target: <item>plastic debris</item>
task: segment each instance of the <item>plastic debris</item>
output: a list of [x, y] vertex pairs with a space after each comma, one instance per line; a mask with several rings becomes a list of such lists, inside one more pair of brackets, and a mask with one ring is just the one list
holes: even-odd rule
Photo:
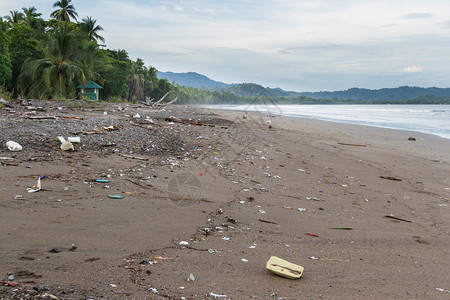
[[6, 281], [0, 281], [0, 284], [4, 284], [8, 286], [14, 287], [19, 285], [20, 284], [16, 282]]
[[179, 245], [185, 246], [189, 245], [189, 242], [185, 241], [181, 241], [180, 240]]
[[227, 241], [229, 241], [231, 239], [227, 237], [222, 237], [222, 240]]
[[450, 290], [448, 290], [441, 288], [436, 288], [437, 291], [450, 293]]
[[109, 181], [110, 180], [102, 179], [96, 179], [95, 182], [104, 183], [108, 183]]
[[173, 258], [164, 257], [158, 256], [157, 257], [153, 257], [153, 259], [160, 260], [173, 260]]
[[269, 260], [266, 265], [267, 270], [279, 276], [291, 279], [297, 279], [301, 277], [303, 273], [304, 269], [303, 267], [292, 263], [275, 256], [272, 256]]
[[301, 212], [305, 212], [306, 210], [306, 208], [298, 208], [298, 211]]
[[110, 287], [117, 287], [117, 285], [113, 284], [109, 284]]
[[37, 192], [41, 190], [41, 178], [39, 177], [37, 181], [37, 184], [35, 189], [31, 188], [27, 188], [28, 193], [30, 193]]
[[311, 256], [310, 259], [315, 260], [319, 260], [320, 258], [319, 257]]
[[188, 282], [191, 281], [195, 281], [195, 277], [191, 272], [187, 280]]
[[241, 258], [241, 261], [244, 262], [248, 262], [248, 260], [244, 258]]
[[229, 296], [225, 295], [217, 294], [210, 292], [209, 295], [215, 298], [226, 298]]
[[68, 137], [68, 138], [67, 140], [72, 143], [80, 143], [81, 141], [80, 137]]
[[320, 237], [318, 235], [311, 233], [307, 232], [309, 233], [306, 233], [306, 235], [314, 237]]
[[67, 151], [71, 150], [74, 151], [74, 148], [72, 143], [68, 141], [67, 142], [63, 136], [58, 136], [58, 140], [61, 142], [61, 146], [60, 147], [62, 151]]
[[108, 195], [109, 198], [116, 199], [121, 199], [125, 198], [121, 195], [115, 194], [111, 194], [113, 195]]
[[13, 151], [20, 151], [22, 150], [22, 146], [16, 142], [12, 141], [8, 141], [6, 144], [6, 145], [8, 149], [8, 150]]

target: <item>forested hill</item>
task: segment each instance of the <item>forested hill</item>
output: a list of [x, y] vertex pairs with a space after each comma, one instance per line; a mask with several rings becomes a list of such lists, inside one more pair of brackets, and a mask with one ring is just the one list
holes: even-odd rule
[[377, 100], [407, 100], [417, 98], [424, 95], [435, 95], [443, 97], [450, 97], [450, 88], [441, 88], [431, 87], [427, 88], [417, 87], [402, 86], [397, 88], [387, 88], [372, 90], [370, 89], [354, 88], [342, 91], [338, 91], [330, 92], [326, 91], [318, 92], [301, 92], [300, 95], [312, 98], [329, 99], [337, 98], [341, 99], [360, 100], [366, 100], [370, 101]]
[[370, 89], [358, 88], [353, 88], [341, 91], [300, 92], [290, 91], [286, 91], [279, 88], [269, 88], [253, 83], [229, 84], [212, 80], [204, 75], [193, 72], [184, 73], [162, 72], [156, 73], [160, 79], [164, 78], [181, 86], [201, 89], [211, 91], [227, 92], [242, 97], [295, 97], [304, 96], [309, 98], [322, 99], [338, 99], [361, 100], [371, 101], [384, 100], [409, 100], [419, 98], [429, 99], [442, 98], [450, 98], [450, 88], [441, 88], [431, 87], [427, 88], [417, 87], [403, 86], [396, 88]]
[[158, 70], [157, 74], [158, 78], [163, 79], [167, 79], [170, 83], [174, 82], [182, 86], [202, 89], [207, 90], [222, 91], [228, 88], [229, 86], [228, 84], [212, 80], [205, 76], [194, 72], [181, 73], [165, 72], [159, 72]]

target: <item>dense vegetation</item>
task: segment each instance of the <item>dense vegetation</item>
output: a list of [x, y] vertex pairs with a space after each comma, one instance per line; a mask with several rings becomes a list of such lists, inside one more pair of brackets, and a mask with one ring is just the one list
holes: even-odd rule
[[22, 97], [44, 99], [72, 99], [79, 96], [77, 86], [89, 83], [91, 80], [100, 84], [103, 88], [100, 94], [101, 99], [112, 101], [128, 101], [145, 100], [145, 97], [158, 98], [174, 88], [167, 80], [157, 78], [156, 69], [150, 66], [146, 67], [142, 59], [131, 60], [125, 50], [114, 50], [104, 49], [105, 40], [101, 35], [102, 27], [90, 16], [77, 21], [78, 15], [70, 0], [61, 0], [54, 3], [55, 10], [50, 15], [51, 19], [45, 21], [39, 12], [33, 7], [10, 11], [8, 15], [0, 19], [0, 96], [5, 98]]

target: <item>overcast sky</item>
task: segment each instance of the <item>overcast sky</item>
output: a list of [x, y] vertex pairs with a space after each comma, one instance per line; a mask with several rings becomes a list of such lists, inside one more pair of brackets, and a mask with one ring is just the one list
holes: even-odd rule
[[[342, 90], [354, 87], [371, 88], [397, 87], [402, 85], [450, 87], [450, 0], [278, 0], [270, 1], [238, 0], [131, 1], [115, 0], [72, 0], [80, 19], [90, 15], [106, 30], [101, 33], [105, 38], [108, 49], [126, 49], [131, 58], [142, 58], [148, 66], [154, 66], [160, 71], [185, 72], [198, 72], [214, 80], [230, 83], [254, 82], [268, 87], [299, 91]], [[0, 0], [0, 14], [5, 17], [10, 10], [33, 6], [48, 20], [54, 1]]]

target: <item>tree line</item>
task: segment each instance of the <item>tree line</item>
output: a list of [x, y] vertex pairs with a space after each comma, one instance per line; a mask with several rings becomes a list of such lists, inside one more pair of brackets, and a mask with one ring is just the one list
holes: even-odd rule
[[53, 3], [54, 10], [50, 15], [50, 19], [44, 20], [35, 7], [24, 8], [17, 10], [10, 11], [8, 16], [0, 17], [0, 94], [12, 98], [17, 97], [43, 99], [72, 99], [77, 97], [77, 86], [86, 84], [93, 80], [103, 87], [100, 96], [101, 100], [114, 101], [127, 101], [134, 102], [138, 100], [143, 100], [147, 97], [158, 99], [167, 92], [175, 88], [165, 79], [157, 79], [157, 70], [151, 66], [146, 67], [142, 59], [131, 60], [126, 50], [115, 50], [105, 49], [105, 39], [100, 35], [104, 29], [90, 15], [78, 21], [79, 16], [70, 0], [60, 0]]

